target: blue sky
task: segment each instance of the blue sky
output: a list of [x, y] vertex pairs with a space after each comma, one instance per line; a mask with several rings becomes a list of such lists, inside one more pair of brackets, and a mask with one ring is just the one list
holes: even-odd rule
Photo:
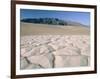
[[88, 12], [77, 12], [73, 11], [75, 12], [67, 11], [60, 11], [46, 10], [41, 10], [27, 9], [21, 9], [20, 11], [20, 15], [21, 19], [28, 18], [56, 18], [61, 19], [67, 21], [72, 21], [80, 23], [86, 25], [90, 26], [90, 13]]

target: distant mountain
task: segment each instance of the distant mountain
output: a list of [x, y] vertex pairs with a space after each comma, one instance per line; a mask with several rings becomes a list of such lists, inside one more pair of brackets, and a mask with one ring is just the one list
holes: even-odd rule
[[71, 21], [67, 21], [67, 24], [70, 26], [79, 26], [90, 27], [88, 25], [84, 25], [80, 23]]
[[25, 18], [27, 19], [22, 19], [21, 22], [33, 23], [40, 24], [45, 24], [58, 25], [64, 25], [77, 26], [83, 26], [88, 27], [88, 26], [75, 22], [70, 21], [66, 21], [56, 18]]

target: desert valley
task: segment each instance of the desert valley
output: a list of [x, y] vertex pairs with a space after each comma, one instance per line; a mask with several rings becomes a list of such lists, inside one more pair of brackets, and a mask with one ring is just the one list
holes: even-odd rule
[[21, 30], [20, 29], [21, 41], [20, 47], [21, 49], [21, 63], [20, 68], [23, 69], [31, 69], [48, 68], [54, 68], [77, 67], [89, 66], [90, 64], [90, 32], [89, 28], [80, 25], [75, 26], [67, 25], [59, 25], [41, 24], [29, 23], [25, 22], [21, 22], [20, 24]]

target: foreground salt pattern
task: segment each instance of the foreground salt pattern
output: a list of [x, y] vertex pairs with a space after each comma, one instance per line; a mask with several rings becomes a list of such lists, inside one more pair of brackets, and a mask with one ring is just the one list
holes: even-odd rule
[[31, 36], [22, 36], [21, 39], [21, 69], [34, 69], [45, 68], [49, 68], [66, 67], [72, 67], [85, 66], [89, 66], [90, 64], [90, 39], [89, 35], [35, 35]]

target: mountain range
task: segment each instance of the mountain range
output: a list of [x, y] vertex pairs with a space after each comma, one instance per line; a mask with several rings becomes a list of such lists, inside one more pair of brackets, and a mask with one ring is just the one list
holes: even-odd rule
[[89, 27], [89, 26], [76, 22], [71, 21], [67, 21], [56, 18], [23, 18], [25, 19], [21, 19], [21, 22], [31, 23], [40, 24], [44, 24], [57, 25], [62, 25], [75, 26], [80, 26]]

